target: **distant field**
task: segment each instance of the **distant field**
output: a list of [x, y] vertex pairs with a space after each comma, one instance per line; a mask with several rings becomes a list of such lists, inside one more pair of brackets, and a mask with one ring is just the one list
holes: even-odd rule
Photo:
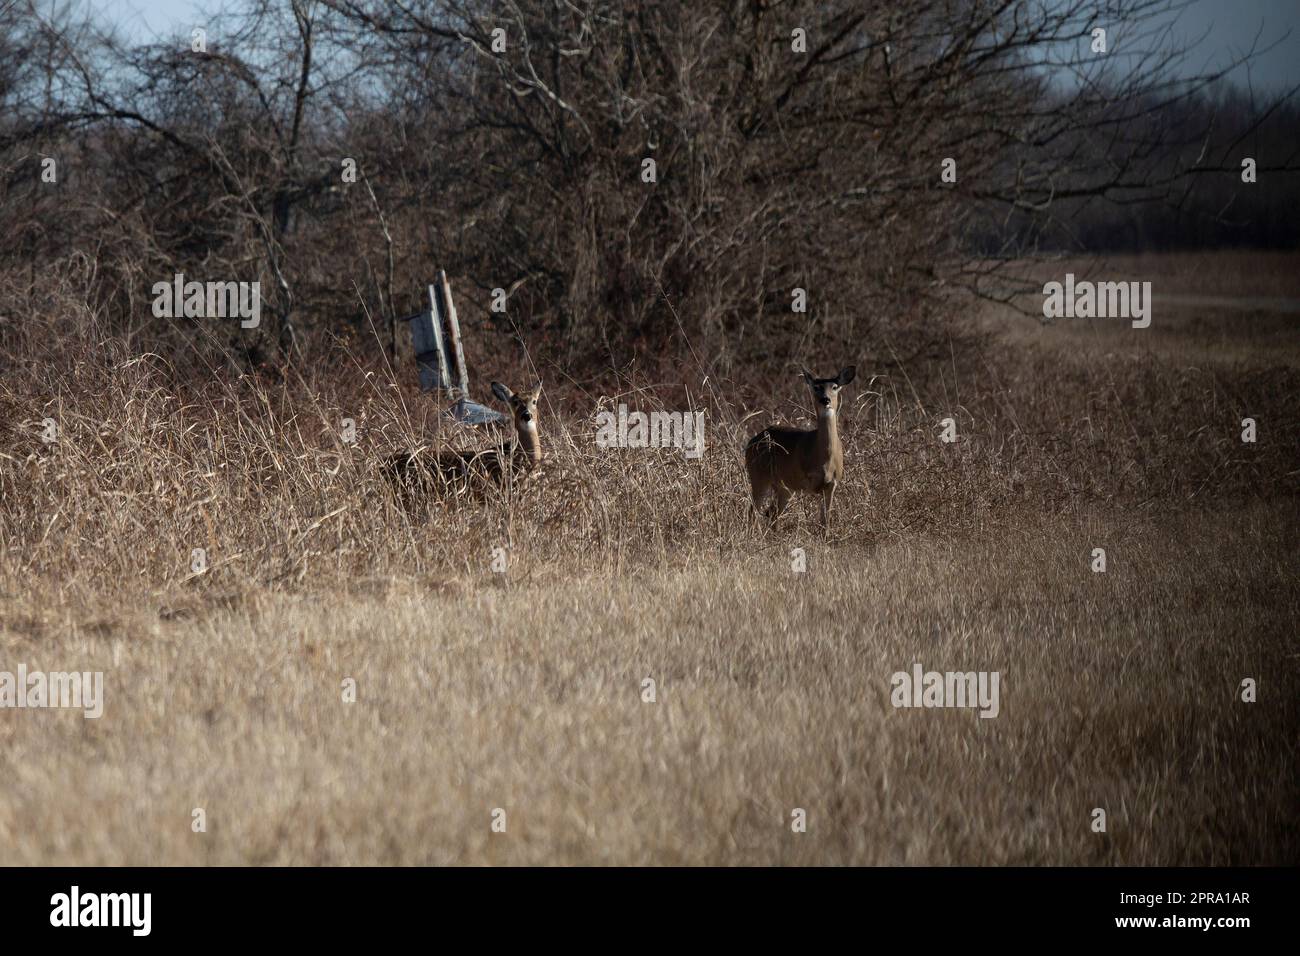
[[[982, 316], [1002, 338], [1018, 347], [1045, 348], [1067, 362], [1078, 349], [1097, 357], [1108, 352], [1113, 359], [1157, 357], [1172, 366], [1206, 363], [1244, 367], [1300, 366], [1300, 254], [1272, 252], [1221, 252], [1064, 259], [1007, 267], [1006, 279], [991, 284], [1010, 288], [1012, 277], [1038, 290], [1014, 300], [1027, 317], [995, 304], [982, 309]], [[1042, 315], [1042, 283], [1063, 280], [1066, 272], [1095, 281], [1150, 281], [1154, 301], [1150, 328], [1135, 330], [1127, 322], [1110, 319], [1057, 319], [1048, 323], [1028, 320]]]
[[1111, 281], [1128, 280], [1151, 281], [1156, 294], [1200, 295], [1204, 296], [1294, 298], [1300, 297], [1300, 252], [1235, 250], [1223, 251], [1110, 255], [1086, 258], [1070, 257], [1011, 265], [1008, 274], [1036, 278], [1044, 282], [1071, 270], [1077, 275]]
[[[404, 513], [380, 481], [375, 462], [423, 433], [417, 395], [377, 386], [215, 384], [205, 392], [178, 388], [150, 359], [108, 352], [44, 364], [35, 335], [1, 381], [0, 668], [103, 670], [107, 697], [102, 719], [34, 709], [0, 711], [0, 864], [228, 863], [1257, 864], [1300, 860], [1295, 789], [1300, 702], [1295, 646], [1300, 610], [1295, 543], [1300, 526], [1300, 317], [1179, 305], [1160, 310], [1146, 331], [1115, 323], [1042, 323], [986, 308], [987, 350], [931, 369], [924, 384], [863, 366], [843, 416], [848, 473], [829, 540], [817, 530], [812, 502], [797, 502], [784, 529], [769, 537], [749, 529], [739, 443], [769, 416], [711, 399], [707, 454], [697, 463], [670, 452], [594, 448], [590, 408], [559, 389], [547, 393], [541, 429], [552, 459], [541, 481], [515, 498]], [[1184, 295], [1300, 295], [1279, 256], [1159, 259], [1160, 287]], [[1000, 714], [892, 707], [890, 675], [912, 667], [1001, 673]], [[336, 422], [355, 418], [359, 444], [340, 445]], [[46, 416], [63, 426], [59, 443], [36, 437]], [[773, 390], [801, 407], [807, 399], [793, 381]], [[958, 442], [937, 441], [944, 417], [956, 420]], [[189, 570], [193, 547], [211, 555], [207, 572]], [[510, 555], [504, 575], [490, 569], [492, 547]], [[1246, 416], [1258, 420], [1258, 442], [1239, 439]], [[1242, 679], [1257, 681], [1258, 702], [1240, 701]], [[807, 833], [791, 832], [793, 809], [807, 810]], [[1093, 548], [1107, 550], [1106, 573], [1090, 569]], [[206, 811], [207, 833], [191, 832], [193, 809]], [[1096, 807], [1107, 811], [1106, 833], [1090, 828]], [[506, 833], [491, 832], [495, 808], [506, 811]], [[341, 699], [344, 679], [356, 680], [356, 702]]]

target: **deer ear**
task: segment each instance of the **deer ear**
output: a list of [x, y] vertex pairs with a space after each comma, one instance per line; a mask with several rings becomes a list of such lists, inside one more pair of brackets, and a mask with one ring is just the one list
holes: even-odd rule
[[815, 377], [805, 368], [801, 368], [802, 377], [811, 388], [815, 383]]
[[531, 393], [530, 401], [534, 403], [538, 400], [542, 391], [542, 385], [539, 383]]
[[837, 379], [838, 383], [843, 387], [853, 381], [856, 375], [856, 366], [848, 366], [841, 370]]
[[499, 382], [491, 382], [491, 389], [494, 395], [502, 402], [509, 405], [513, 396], [513, 392], [506, 386]]

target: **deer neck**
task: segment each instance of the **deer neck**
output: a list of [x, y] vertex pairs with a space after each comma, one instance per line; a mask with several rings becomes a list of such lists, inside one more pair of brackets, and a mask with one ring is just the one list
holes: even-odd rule
[[817, 429], [816, 434], [815, 451], [818, 463], [823, 465], [841, 458], [842, 453], [837, 423], [838, 415], [837, 409], [823, 407], [818, 409]]
[[516, 437], [515, 456], [524, 466], [530, 470], [540, 464], [542, 460], [542, 453], [539, 439], [534, 419], [532, 427], [520, 428], [516, 429]]

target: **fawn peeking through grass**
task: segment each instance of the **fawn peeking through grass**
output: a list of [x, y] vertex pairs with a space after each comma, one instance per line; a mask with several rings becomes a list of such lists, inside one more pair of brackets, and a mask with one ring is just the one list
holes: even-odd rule
[[521, 396], [499, 382], [491, 382], [492, 393], [511, 409], [515, 437], [509, 449], [445, 451], [435, 457], [422, 455], [419, 451], [395, 453], [383, 464], [386, 475], [401, 492], [443, 495], [481, 492], [491, 485], [503, 486], [516, 478], [528, 477], [543, 459], [537, 428], [537, 403], [542, 388], [540, 384], [529, 394]]
[[856, 366], [848, 366], [832, 378], [816, 378], [804, 368], [802, 374], [813, 395], [818, 421], [816, 431], [770, 427], [754, 436], [745, 447], [745, 464], [751, 486], [751, 523], [761, 511], [761, 506], [769, 491], [774, 493], [775, 500], [768, 514], [770, 525], [774, 529], [793, 492], [821, 493], [822, 499], [821, 511], [823, 528], [828, 532], [831, 506], [836, 485], [844, 473], [843, 453], [837, 426], [837, 418], [843, 389], [855, 378]]

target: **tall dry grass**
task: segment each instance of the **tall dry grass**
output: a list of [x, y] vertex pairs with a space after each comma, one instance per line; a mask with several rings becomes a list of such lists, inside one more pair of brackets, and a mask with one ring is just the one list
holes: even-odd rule
[[[848, 472], [828, 539], [817, 531], [813, 501], [797, 502], [775, 536], [749, 527], [740, 445], [772, 416], [808, 416], [798, 380], [715, 382], [687, 363], [684, 388], [605, 374], [603, 387], [578, 386], [543, 368], [543, 475], [484, 501], [428, 501], [407, 509], [385, 484], [378, 464], [392, 450], [484, 439], [440, 429], [437, 405], [383, 365], [344, 348], [306, 370], [247, 376], [148, 353], [100, 331], [87, 303], [63, 299], [0, 331], [0, 637], [5, 666], [104, 669], [110, 694], [104, 719], [12, 711], [0, 723], [0, 772], [13, 782], [0, 799], [0, 862], [628, 862], [1241, 863], [1294, 860], [1295, 695], [1297, 370], [1269, 363], [1196, 366], [1131, 355], [995, 343], [992, 349], [885, 375], [863, 367], [842, 419]], [[999, 669], [1007, 681], [1004, 716], [986, 722], [967, 712], [898, 712], [887, 706], [888, 676], [917, 660], [937, 669]], [[708, 416], [706, 455], [694, 462], [675, 450], [597, 449], [593, 415], [608, 406], [685, 411], [683, 393]], [[815, 826], [801, 843], [785, 823], [792, 806], [810, 807]], [[490, 835], [486, 813], [500, 805], [513, 815], [509, 839]], [[1116, 824], [1104, 838], [1087, 829], [1092, 807], [1107, 806]], [[1244, 675], [1260, 680], [1260, 703], [1238, 703], [1234, 687]], [[202, 805], [216, 821], [207, 835], [189, 832], [189, 812]], [[1112, 569], [1094, 576], [1087, 557], [1097, 545], [1110, 549]], [[343, 705], [337, 688], [346, 675], [359, 680], [359, 703]], [[1239, 441], [1244, 415], [1261, 422], [1257, 445]], [[517, 388], [531, 384], [532, 369], [492, 373]], [[659, 681], [659, 703], [641, 703], [643, 678]], [[937, 440], [943, 417], [956, 419], [957, 443]], [[810, 573], [792, 572], [794, 547], [808, 552]], [[494, 547], [509, 554], [507, 574], [491, 571]], [[193, 548], [207, 552], [207, 570], [191, 570]], [[58, 424], [57, 441], [42, 441], [42, 420]], [[343, 441], [343, 419], [355, 421], [356, 443]]]
[[[1157, 520], [1123, 512], [1084, 520], [1038, 519], [962, 539], [927, 534], [865, 547], [807, 542], [808, 573], [793, 574], [787, 546], [722, 556], [694, 554], [620, 573], [582, 572], [525, 559], [506, 576], [458, 573], [359, 580], [342, 590], [204, 592], [180, 609], [103, 592], [86, 601], [5, 604], [5, 655], [34, 667], [77, 666], [106, 672], [105, 716], [94, 722], [68, 712], [8, 714], [0, 726], [0, 863], [198, 864], [695, 863], [792, 864], [1251, 864], [1295, 862], [1296, 676], [1293, 660], [1297, 603], [1292, 552], [1297, 511], [1256, 506], [1236, 512]], [[982, 720], [971, 711], [895, 710], [889, 704], [890, 675], [915, 663], [934, 669], [996, 670], [1003, 676], [999, 716]], [[1110, 550], [1107, 575], [1090, 573], [1087, 554], [1100, 541]], [[1240, 703], [1237, 684], [1247, 675], [1259, 681], [1259, 703]], [[789, 829], [795, 807], [808, 812], [807, 833]], [[1107, 810], [1107, 833], [1092, 832], [1094, 808]], [[207, 832], [190, 831], [193, 809], [205, 810]], [[340, 686], [355, 679], [357, 702], [343, 703]], [[491, 832], [494, 810], [506, 811], [506, 833]]]
[[[726, 384], [700, 388], [692, 406], [707, 413], [706, 454], [692, 461], [676, 450], [600, 449], [595, 445], [595, 413], [621, 404], [647, 411], [667, 406], [654, 387], [614, 381], [608, 393], [547, 385], [540, 428], [548, 461], [539, 480], [488, 503], [430, 501], [411, 512], [393, 496], [377, 464], [394, 449], [490, 445], [490, 438], [443, 428], [438, 404], [380, 366], [367, 368], [346, 352], [315, 371], [280, 376], [184, 375], [166, 360], [111, 339], [72, 341], [30, 325], [11, 338], [8, 367], [0, 383], [3, 573], [11, 579], [58, 578], [65, 586], [169, 588], [330, 585], [363, 576], [481, 568], [486, 552], [499, 545], [580, 570], [752, 548], [740, 447], [771, 418], [809, 422], [806, 391], [796, 378], [769, 383], [771, 413], [736, 405]], [[937, 366], [921, 387], [906, 374], [862, 375], [841, 421], [849, 472], [837, 501], [834, 540], [874, 542], [930, 529], [958, 535], [1023, 512], [1072, 514], [1115, 503], [1141, 508], [1255, 500], [1295, 494], [1295, 448], [1300, 441], [1300, 374], [1289, 368], [1222, 369], [1172, 366], [1124, 356], [1070, 362], [1053, 353], [1024, 350], [1013, 356], [985, 353], [958, 369]], [[787, 522], [808, 534], [816, 511], [797, 501]], [[1264, 439], [1252, 446], [1240, 442], [1240, 421], [1255, 416]], [[206, 549], [211, 570], [198, 577], [189, 571], [191, 550]], [[957, 443], [939, 442], [942, 418], [956, 421]], [[57, 424], [57, 441], [41, 438], [46, 419]], [[344, 442], [344, 419], [355, 422], [355, 443]]]

